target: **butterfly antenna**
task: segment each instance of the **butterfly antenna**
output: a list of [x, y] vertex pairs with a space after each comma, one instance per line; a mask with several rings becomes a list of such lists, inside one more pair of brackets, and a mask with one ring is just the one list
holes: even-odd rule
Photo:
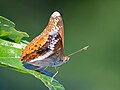
[[82, 51], [84, 51], [88, 49], [89, 45], [87, 46], [85, 46], [85, 47], [74, 52], [68, 55], [69, 58], [71, 56]]

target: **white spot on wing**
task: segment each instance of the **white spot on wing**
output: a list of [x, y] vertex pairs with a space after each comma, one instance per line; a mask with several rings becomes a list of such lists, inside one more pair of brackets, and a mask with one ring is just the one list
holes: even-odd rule
[[[55, 26], [54, 27], [53, 25], [52, 30], [57, 31], [59, 30], [59, 27]], [[56, 22], [55, 24], [57, 24]]]
[[52, 15], [52, 17], [61, 16], [59, 12], [55, 11]]
[[54, 53], [53, 51], [50, 51], [45, 54], [34, 59], [28, 62], [33, 62], [37, 61], [42, 60], [48, 57]]
[[56, 41], [55, 37], [57, 37], [58, 33], [59, 32], [55, 30], [51, 32], [50, 31], [50, 35], [54, 37], [52, 39], [49, 46], [47, 47], [50, 48], [52, 50], [54, 50], [55, 45], [59, 40], [58, 38]]
[[55, 30], [51, 32], [50, 31], [50, 35], [53, 35], [51, 36], [56, 35], [57, 35], [58, 32]]

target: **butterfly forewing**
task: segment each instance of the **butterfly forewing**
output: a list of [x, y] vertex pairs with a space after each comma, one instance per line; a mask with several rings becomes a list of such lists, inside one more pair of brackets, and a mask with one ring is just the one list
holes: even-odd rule
[[[58, 12], [56, 13], [54, 12], [51, 16], [49, 22], [47, 26], [41, 34], [30, 42], [30, 44], [26, 46], [24, 50], [22, 52], [21, 59], [23, 62], [27, 62], [36, 66], [38, 66], [38, 65], [43, 67], [49, 65], [50, 60], [52, 63], [52, 60], [50, 59], [58, 60], [55, 58], [60, 57], [61, 57], [63, 53], [64, 43], [64, 35], [63, 22], [61, 17], [59, 13]], [[48, 62], [43, 65], [42, 62], [46, 62]]]

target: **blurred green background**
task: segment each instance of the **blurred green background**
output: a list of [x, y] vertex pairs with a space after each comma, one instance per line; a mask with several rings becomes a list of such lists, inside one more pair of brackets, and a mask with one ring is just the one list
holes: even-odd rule
[[[18, 30], [27, 32], [30, 36], [31, 37], [26, 39], [30, 41], [34, 38], [41, 33], [46, 26], [48, 22], [50, 16], [55, 10], [59, 11], [62, 15], [64, 21], [65, 31], [65, 45], [64, 54], [67, 55], [74, 51], [75, 51], [87, 45], [90, 45], [90, 48], [86, 51], [82, 52], [71, 57], [70, 61], [62, 66], [59, 71], [59, 73], [57, 76], [58, 80], [63, 84], [66, 89], [67, 90], [120, 90], [120, 0], [72, 0], [17, 0], [0, 0], [0, 15], [1, 15], [13, 21], [16, 25], [16, 29]], [[12, 70], [7, 68], [0, 67], [0, 90], [48, 90], [41, 81], [30, 75], [23, 74]]]

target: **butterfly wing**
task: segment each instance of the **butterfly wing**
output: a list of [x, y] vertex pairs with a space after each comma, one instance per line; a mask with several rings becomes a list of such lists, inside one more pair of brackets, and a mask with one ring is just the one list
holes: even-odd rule
[[[48, 65], [51, 60], [50, 59], [51, 56], [54, 56], [54, 58], [61, 56], [63, 54], [64, 42], [64, 33], [63, 24], [61, 16], [58, 12], [55, 12], [51, 15], [48, 25], [40, 35], [31, 41], [29, 45], [28, 44], [22, 52], [21, 59], [24, 62], [31, 63], [29, 64], [34, 64], [35, 66], [39, 66], [38, 65], [43, 67]], [[47, 62], [46, 64], [42, 65], [42, 62]], [[37, 64], [34, 63], [37, 62]]]

